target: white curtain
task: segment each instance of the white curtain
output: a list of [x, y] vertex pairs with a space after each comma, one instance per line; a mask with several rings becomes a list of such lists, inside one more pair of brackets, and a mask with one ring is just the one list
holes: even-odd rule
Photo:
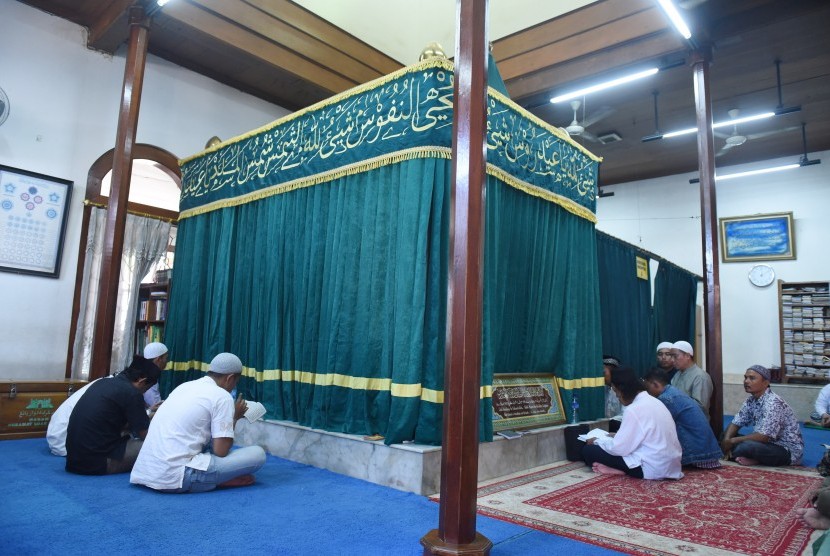
[[[132, 359], [137, 311], [139, 283], [152, 267], [166, 252], [170, 230], [170, 223], [154, 219], [128, 214], [126, 224], [121, 262], [111, 364], [111, 372], [117, 372], [128, 366]], [[106, 217], [106, 209], [92, 208], [86, 247], [86, 254], [81, 295], [81, 301], [73, 351], [72, 374], [74, 378], [87, 379], [90, 371], [93, 337], [97, 310]]]

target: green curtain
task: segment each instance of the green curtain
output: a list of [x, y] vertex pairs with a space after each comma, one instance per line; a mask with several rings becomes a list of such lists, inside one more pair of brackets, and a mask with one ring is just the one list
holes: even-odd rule
[[641, 374], [654, 364], [653, 325], [652, 321], [650, 275], [643, 279], [637, 277], [636, 257], [640, 256], [648, 262], [648, 257], [633, 246], [598, 231], [597, 236], [597, 249], [603, 352], [618, 358], [623, 365], [632, 367]]
[[687, 341], [694, 346], [695, 334], [695, 315], [698, 281], [697, 276], [685, 270], [665, 261], [660, 261], [655, 278], [654, 314], [655, 331], [654, 344], [664, 341], [669, 341], [673, 342], [681, 340]]
[[486, 373], [555, 373], [566, 411], [570, 419], [573, 393], [578, 395], [580, 419], [599, 418], [604, 412], [604, 391], [602, 387], [601, 345], [599, 333], [599, 290], [597, 286], [596, 245], [593, 223], [563, 210], [559, 206], [525, 194], [490, 177], [488, 181], [486, 234], [484, 307], [485, 311], [483, 357]]
[[[389, 444], [411, 439], [421, 443], [440, 443], [443, 399], [450, 174], [450, 160], [427, 158], [407, 161], [236, 206], [219, 209], [183, 220], [179, 227], [166, 339], [174, 361], [174, 371], [162, 375], [162, 390], [165, 394], [181, 382], [203, 375], [211, 356], [224, 350], [238, 354], [247, 368], [239, 392], [266, 405], [269, 418], [291, 420], [310, 427], [356, 434], [383, 434]], [[492, 408], [488, 393], [494, 372], [555, 372], [564, 386], [566, 408], [570, 403], [570, 391], [581, 389], [581, 418], [596, 417], [601, 411], [598, 297], [593, 223], [571, 213], [556, 204], [524, 193], [489, 175], [485, 248], [481, 440], [492, 440]]]

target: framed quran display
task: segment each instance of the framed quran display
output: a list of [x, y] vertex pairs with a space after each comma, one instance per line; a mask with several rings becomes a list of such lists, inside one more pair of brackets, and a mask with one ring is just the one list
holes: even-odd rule
[[495, 374], [493, 381], [493, 432], [551, 426], [566, 423], [567, 418], [562, 406], [562, 400], [553, 374]]

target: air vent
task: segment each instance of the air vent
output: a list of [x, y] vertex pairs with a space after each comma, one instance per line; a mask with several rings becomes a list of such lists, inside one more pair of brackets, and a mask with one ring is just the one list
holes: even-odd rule
[[597, 135], [598, 141], [603, 144], [607, 144], [621, 141], [622, 137], [616, 132], [612, 131]]

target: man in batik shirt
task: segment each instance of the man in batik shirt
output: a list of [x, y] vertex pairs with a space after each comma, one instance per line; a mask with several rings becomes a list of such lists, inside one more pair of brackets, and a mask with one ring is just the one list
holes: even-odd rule
[[[779, 466], [799, 464], [804, 450], [804, 445], [798, 422], [792, 409], [786, 402], [769, 388], [771, 375], [769, 369], [759, 365], [753, 365], [744, 374], [744, 390], [751, 395], [745, 402], [727, 429], [721, 446], [725, 454], [741, 465], [758, 465]], [[741, 427], [754, 426], [754, 432], [741, 436], [736, 436]]]

